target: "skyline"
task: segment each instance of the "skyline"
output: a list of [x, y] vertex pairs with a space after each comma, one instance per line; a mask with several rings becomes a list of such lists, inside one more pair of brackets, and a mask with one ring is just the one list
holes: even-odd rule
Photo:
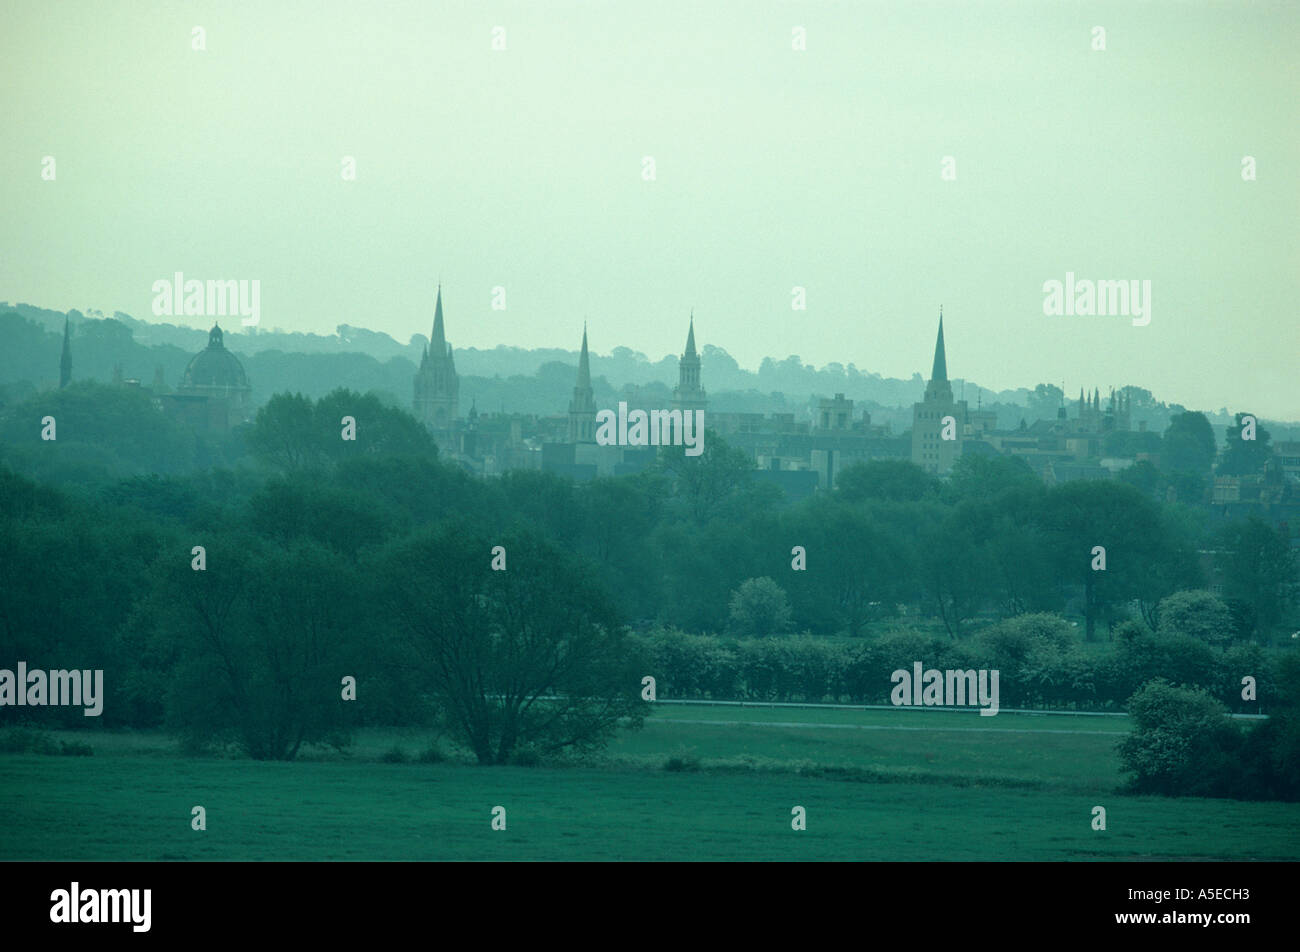
[[[693, 306], [702, 343], [718, 342], [746, 369], [794, 354], [819, 368], [838, 361], [902, 380], [926, 371], [924, 344], [941, 303], [962, 376], [994, 391], [1073, 381], [1132, 381], [1186, 407], [1245, 409], [1276, 419], [1300, 419], [1293, 378], [1300, 337], [1291, 316], [1300, 293], [1299, 187], [1300, 117], [1288, 52], [1300, 37], [1300, 10], [1283, 3], [1233, 9], [1074, 7], [946, 6], [942, 30], [929, 9], [820, 3], [594, 10], [583, 4], [396, 5], [384, 20], [339, 4], [308, 14], [295, 7], [44, 7], [18, 2], [6, 14], [8, 151], [0, 157], [0, 195], [20, 226], [0, 238], [0, 297], [47, 308], [119, 310], [150, 321], [153, 282], [179, 271], [200, 279], [260, 281], [262, 326], [321, 334], [344, 322], [385, 332], [401, 342], [426, 331], [438, 277], [448, 286], [449, 337], [457, 348], [574, 346], [585, 314], [603, 347], [679, 355], [684, 319]], [[1046, 315], [1044, 284], [1074, 274], [1090, 280], [1151, 282], [1146, 327], [1119, 316]], [[1105, 25], [1106, 50], [1091, 49], [1093, 24]], [[806, 50], [792, 50], [792, 27], [807, 28]], [[806, 288], [806, 310], [792, 310], [793, 288]], [[1257, 163], [1254, 181], [1242, 179], [1243, 156]], [[505, 288], [506, 310], [493, 310], [493, 288]], [[56, 160], [57, 178], [41, 178], [44, 157]], [[644, 180], [643, 157], [654, 156], [656, 179]], [[505, 49], [492, 49], [495, 26], [505, 26]], [[204, 28], [204, 50], [191, 48], [195, 24]], [[114, 69], [85, 71], [85, 61], [114, 62]], [[344, 158], [354, 159], [355, 180], [341, 177]]]
[[[967, 399], [966, 388], [968, 384], [974, 391], [968, 398], [974, 402], [982, 392], [989, 394], [991, 401], [1021, 395], [1031, 396], [1039, 383], [1055, 386], [1063, 391], [1062, 405], [1069, 409], [1078, 406], [1080, 397], [1073, 395], [1072, 386], [1076, 386], [1090, 402], [1096, 392], [1103, 401], [1127, 387], [1151, 390], [1140, 380], [1098, 382], [1099, 378], [1083, 384], [1060, 381], [1037, 380], [1032, 383], [1020, 383], [998, 389], [960, 374], [954, 374], [950, 379], [961, 388], [957, 393], [957, 399]], [[176, 327], [207, 335], [214, 326], [221, 328], [232, 350], [238, 353], [255, 353], [272, 348], [255, 346], [245, 350], [240, 345], [254, 340], [240, 326], [238, 313], [219, 317], [199, 316], [162, 319], [139, 318], [129, 314], [125, 316], [145, 323]], [[1151, 391], [1152, 400], [1167, 406], [1180, 406], [1191, 412], [1202, 412], [1211, 417], [1246, 412], [1281, 425], [1300, 424], [1300, 417], [1276, 417], [1244, 407], [1222, 406], [1217, 408], [1193, 405], [1178, 399], [1177, 395]], [[558, 343], [525, 349], [516, 344], [502, 343], [489, 348], [460, 347], [451, 336], [443, 338], [450, 348], [463, 356], [467, 353], [488, 355], [498, 348], [533, 351], [557, 351], [573, 355], [576, 368], [580, 367], [582, 348], [586, 343], [587, 320], [582, 327], [583, 344], [572, 350]], [[669, 353], [657, 358], [621, 342], [615, 342], [611, 347], [603, 351], [590, 347], [591, 358], [618, 359], [613, 351], [626, 350], [648, 367], [656, 367], [666, 360], [680, 361], [684, 352]], [[933, 367], [928, 373], [918, 368], [911, 377], [892, 377], [869, 367], [862, 367], [849, 363], [839, 363], [839, 370], [846, 373], [851, 369], [866, 377], [876, 377], [882, 380], [926, 384], [932, 379]], [[257, 335], [302, 333], [325, 338], [338, 338], [337, 331], [325, 334], [312, 330], [298, 331], [277, 327], [261, 327]], [[404, 340], [388, 336], [405, 349], [423, 340], [426, 353], [433, 336], [416, 331]], [[649, 378], [672, 386], [676, 379], [677, 368], [676, 363], [663, 374]], [[715, 348], [727, 357], [734, 358], [724, 345], [704, 340], [699, 347], [699, 354]], [[111, 318], [115, 315], [92, 310], [73, 309], [90, 320]], [[639, 380], [612, 379], [601, 373], [610, 387], [643, 383]], [[832, 372], [833, 364], [815, 366], [805, 362], [804, 367], [816, 373]], [[693, 314], [687, 314], [687, 343], [694, 337]], [[0, 302], [0, 307], [39, 307], [28, 302]], [[761, 370], [761, 364], [756, 367], [737, 366], [741, 372], [757, 376]], [[896, 405], [880, 404], [887, 409], [906, 410], [912, 403], [905, 401]], [[762, 360], [780, 363], [788, 358], [767, 355]], [[463, 378], [482, 376], [471, 369], [463, 373]], [[941, 309], [934, 319], [941, 322], [944, 316]], [[408, 357], [418, 370], [419, 360]], [[924, 363], [932, 363], [933, 351]], [[354, 325], [370, 332], [376, 329]], [[718, 393], [732, 392], [723, 387]], [[809, 394], [820, 393], [814, 388]], [[436, 324], [436, 318], [430, 318], [430, 322]], [[440, 285], [434, 296], [441, 291]]]

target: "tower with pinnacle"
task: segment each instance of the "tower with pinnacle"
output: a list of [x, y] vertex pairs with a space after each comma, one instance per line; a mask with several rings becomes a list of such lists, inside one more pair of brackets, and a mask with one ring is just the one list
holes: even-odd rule
[[685, 350], [679, 362], [679, 383], [674, 390], [672, 408], [687, 412], [707, 409], [707, 395], [701, 384], [701, 362], [696, 350], [692, 310]]
[[439, 283], [436, 300], [434, 320], [430, 343], [424, 350], [419, 368], [414, 380], [414, 409], [416, 417], [427, 427], [436, 431], [447, 431], [453, 427], [458, 416], [459, 402], [459, 379], [455, 369], [451, 346], [446, 340], [441, 295], [441, 288]]
[[[942, 312], [941, 308], [931, 375], [926, 387], [922, 402], [914, 404], [912, 436], [912, 461], [930, 473], [942, 475], [950, 471], [954, 462], [961, 455], [962, 441], [967, 420], [967, 406], [965, 401], [955, 401], [947, 371]], [[945, 417], [952, 417], [953, 440], [943, 439]]]
[[596, 409], [591, 381], [586, 327], [585, 322], [582, 340], [577, 378], [569, 407], [568, 430], [568, 442], [572, 444], [594, 444]]

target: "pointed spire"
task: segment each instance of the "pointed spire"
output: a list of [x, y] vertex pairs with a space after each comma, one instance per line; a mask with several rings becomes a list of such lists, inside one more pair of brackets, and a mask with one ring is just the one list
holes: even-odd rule
[[931, 377], [931, 381], [947, 381], [946, 358], [944, 344], [942, 307], [941, 305], [938, 331]]
[[584, 319], [584, 328], [579, 363], [577, 383], [578, 388], [590, 389], [591, 384], [586, 322]]
[[441, 287], [439, 282], [437, 293], [434, 321], [431, 338], [430, 351], [435, 357], [443, 357], [447, 352], [441, 297]]
[[693, 308], [691, 308], [690, 327], [688, 333], [688, 337], [684, 356], [691, 358], [696, 357], [696, 348], [693, 327]]
[[71, 379], [72, 361], [70, 342], [70, 321], [65, 315], [65, 326], [60, 364], [60, 388], [67, 386]]

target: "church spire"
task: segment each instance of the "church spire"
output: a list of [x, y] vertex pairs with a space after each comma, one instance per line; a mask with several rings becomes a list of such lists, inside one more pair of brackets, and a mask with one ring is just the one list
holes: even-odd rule
[[596, 410], [591, 382], [586, 326], [585, 320], [577, 380], [569, 407], [568, 443], [595, 443], [595, 426]]
[[687, 342], [684, 356], [690, 358], [696, 357], [696, 349], [693, 326], [693, 308], [690, 317], [690, 323]]
[[944, 345], [943, 326], [942, 305], [940, 310], [938, 331], [931, 377], [931, 382], [947, 382], [946, 358]]
[[430, 350], [435, 357], [441, 357], [446, 355], [447, 349], [441, 299], [441, 287], [439, 282], [435, 308], [434, 324], [432, 332]]
[[577, 383], [577, 388], [587, 389], [591, 388], [586, 322], [584, 320], [584, 328], [579, 363]]
[[72, 364], [72, 358], [70, 344], [70, 327], [69, 318], [65, 317], [65, 326], [60, 364], [60, 388], [66, 387], [71, 380]]

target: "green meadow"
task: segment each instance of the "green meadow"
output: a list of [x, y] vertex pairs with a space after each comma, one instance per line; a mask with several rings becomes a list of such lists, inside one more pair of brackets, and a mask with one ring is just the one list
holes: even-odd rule
[[[1300, 805], [1121, 795], [1115, 743], [1127, 728], [1127, 719], [1003, 714], [991, 719], [965, 713], [661, 706], [642, 731], [622, 733], [599, 759], [557, 766], [482, 768], [453, 757], [445, 763], [417, 763], [431, 736], [423, 731], [363, 730], [346, 753], [318, 750], [293, 763], [182, 756], [168, 737], [150, 733], [63, 732], [59, 738], [91, 743], [94, 757], [0, 754], [0, 860], [885, 860], [1300, 859]], [[1095, 804], [1107, 809], [1107, 831], [1094, 831], [1089, 822]], [[191, 807], [206, 807], [207, 831], [190, 830]], [[807, 830], [791, 830], [791, 807], [806, 807]], [[506, 807], [507, 830], [491, 830], [491, 809]], [[395, 747], [412, 761], [391, 764]]]

